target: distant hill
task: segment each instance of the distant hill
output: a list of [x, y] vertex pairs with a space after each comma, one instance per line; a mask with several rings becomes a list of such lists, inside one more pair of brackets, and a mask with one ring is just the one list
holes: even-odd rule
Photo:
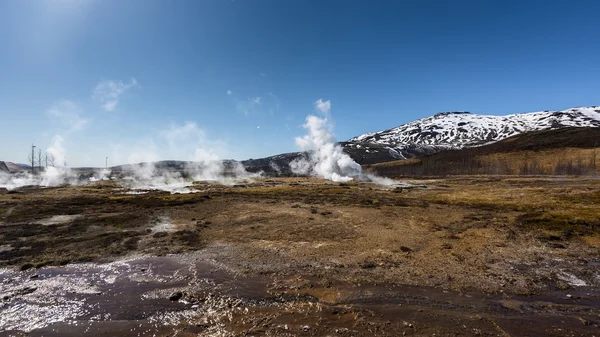
[[23, 167], [22, 164], [16, 164], [12, 162], [0, 161], [0, 172], [11, 173], [16, 173], [20, 172], [25, 171], [30, 168], [28, 167], [30, 166]]
[[492, 143], [520, 134], [535, 131], [558, 129], [568, 127], [600, 127], [600, 106], [595, 106], [574, 108], [558, 111], [545, 111], [498, 116], [475, 114], [467, 112], [444, 112], [390, 129], [384, 131], [368, 133], [352, 138], [345, 143], [345, 149], [352, 148], [371, 153], [381, 153], [382, 158], [387, 155], [389, 160], [413, 158], [417, 155], [429, 154], [450, 149], [460, 149]]
[[552, 130], [535, 131], [513, 136], [497, 142], [477, 147], [444, 151], [433, 154], [407, 160], [400, 160], [370, 165], [366, 168], [378, 174], [390, 177], [482, 174], [559, 175], [584, 175], [600, 173], [600, 128], [564, 128]]
[[[339, 143], [343, 148], [358, 164], [365, 165], [421, 157], [445, 151], [477, 147], [494, 143], [517, 135], [546, 130], [557, 130], [565, 128], [591, 128], [600, 127], [600, 106], [573, 108], [560, 111], [546, 111], [498, 116], [483, 115], [466, 112], [444, 112], [390, 129], [384, 131], [368, 133], [352, 138], [347, 141]], [[256, 159], [252, 159], [241, 162], [251, 171], [262, 171], [272, 174], [291, 174], [289, 163], [300, 156], [307, 155], [297, 152]], [[564, 137], [559, 140], [536, 138], [534, 142], [552, 142], [554, 147], [572, 146], [573, 140]]]
[[[360, 165], [369, 165], [418, 158], [442, 158], [429, 156], [438, 153], [447, 153], [441, 156], [448, 156], [454, 150], [475, 149], [474, 152], [466, 151], [461, 153], [472, 157], [476, 152], [479, 157], [484, 149], [493, 153], [505, 152], [510, 146], [502, 140], [519, 139], [513, 146], [517, 146], [512, 151], [526, 151], [531, 150], [570, 147], [582, 148], [582, 142], [591, 141], [579, 138], [581, 134], [594, 134], [593, 129], [600, 128], [600, 106], [588, 106], [556, 111], [545, 111], [498, 116], [475, 114], [463, 111], [453, 112], [443, 112], [383, 131], [366, 133], [339, 143], [347, 154]], [[290, 163], [300, 157], [307, 157], [309, 153], [293, 152], [256, 159], [240, 161], [249, 172], [264, 172], [271, 175], [291, 175]], [[160, 170], [182, 171], [190, 162], [171, 160], [158, 162], [154, 165]], [[113, 166], [113, 172], [125, 174], [138, 168], [141, 164]], [[236, 161], [224, 160], [226, 170], [233, 169]], [[93, 175], [93, 168], [80, 168], [81, 174]], [[3, 170], [15, 171], [14, 165]], [[553, 133], [535, 132], [566, 130]], [[520, 138], [513, 138], [519, 135], [526, 135]]]

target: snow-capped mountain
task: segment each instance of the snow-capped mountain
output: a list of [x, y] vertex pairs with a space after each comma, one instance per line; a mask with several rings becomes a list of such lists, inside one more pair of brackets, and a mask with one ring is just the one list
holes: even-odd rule
[[367, 154], [385, 152], [390, 156], [397, 159], [403, 159], [447, 149], [477, 146], [501, 140], [524, 132], [555, 129], [565, 127], [600, 127], [600, 107], [596, 106], [574, 108], [558, 111], [548, 111], [525, 113], [502, 116], [497, 116], [474, 114], [467, 112], [444, 112], [387, 130], [378, 132], [364, 134], [353, 138], [344, 143], [346, 150], [353, 149], [363, 149]]

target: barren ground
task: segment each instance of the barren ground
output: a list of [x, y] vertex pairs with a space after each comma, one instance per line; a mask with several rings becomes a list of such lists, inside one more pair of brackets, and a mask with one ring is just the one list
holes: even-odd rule
[[[0, 268], [0, 330], [9, 335], [78, 336], [85, 332], [94, 335], [219, 335], [336, 335], [359, 336], [386, 335], [534, 335], [579, 336], [598, 335], [600, 308], [600, 180], [573, 178], [460, 177], [449, 179], [411, 181], [427, 189], [389, 189], [366, 183], [342, 184], [307, 178], [270, 178], [234, 186], [197, 183], [198, 193], [181, 194], [153, 191], [143, 194], [130, 194], [112, 182], [100, 182], [77, 187], [23, 188], [15, 192], [0, 192]], [[39, 318], [34, 325], [21, 323], [23, 314]]]

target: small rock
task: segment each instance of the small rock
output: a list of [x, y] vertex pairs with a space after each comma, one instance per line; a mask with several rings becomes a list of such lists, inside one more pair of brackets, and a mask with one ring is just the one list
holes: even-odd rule
[[37, 287], [26, 287], [16, 292], [20, 295], [26, 295], [35, 292], [37, 289]]
[[361, 268], [366, 269], [372, 269], [376, 267], [377, 265], [373, 262], [366, 262], [361, 265]]
[[573, 295], [569, 294], [567, 294], [566, 297], [570, 299], [574, 298], [573, 297]]
[[39, 275], [37, 274], [33, 274], [35, 275], [30, 276], [30, 279], [38, 279], [39, 277]]
[[34, 265], [30, 263], [27, 263], [23, 264], [20, 268], [21, 271], [24, 271], [34, 267]]
[[169, 300], [174, 301], [178, 301], [183, 297], [183, 293], [181, 292], [175, 292], [170, 295]]
[[414, 251], [410, 248], [405, 246], [401, 246], [400, 249], [403, 252], [411, 252]]
[[304, 332], [308, 332], [310, 330], [310, 326], [306, 325], [301, 327], [303, 328], [302, 329]]

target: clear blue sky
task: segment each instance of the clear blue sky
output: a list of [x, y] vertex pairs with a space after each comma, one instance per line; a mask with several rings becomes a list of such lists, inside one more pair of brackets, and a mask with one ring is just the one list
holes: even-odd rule
[[102, 166], [107, 155], [111, 164], [140, 159], [190, 159], [198, 148], [210, 155], [239, 159], [296, 151], [293, 138], [305, 132], [300, 126], [318, 98], [331, 101], [336, 136], [340, 141], [365, 132], [390, 128], [440, 111], [463, 110], [479, 113], [502, 114], [600, 104], [600, 1], [420, 0], [405, 1], [211, 0], [194, 1], [116, 0], [6, 0], [0, 1], [0, 160], [25, 162], [30, 144], [47, 147], [56, 135], [61, 135], [70, 165]]

